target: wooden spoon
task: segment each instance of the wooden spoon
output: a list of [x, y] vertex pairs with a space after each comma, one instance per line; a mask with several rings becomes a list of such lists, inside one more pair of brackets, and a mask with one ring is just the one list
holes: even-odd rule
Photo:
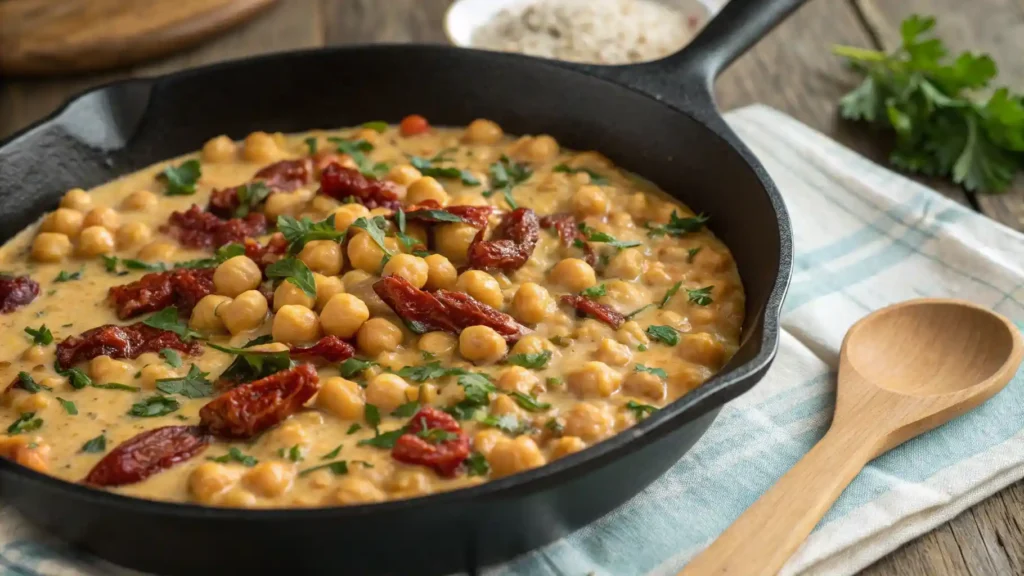
[[755, 576], [776, 574], [860, 470], [872, 459], [898, 445], [980, 405], [1003, 388], [1019, 368], [1024, 352], [1020, 331], [1004, 317], [969, 302], [943, 299], [919, 299], [897, 304], [875, 312], [855, 324], [846, 335], [841, 350], [835, 411], [831, 426], [821, 441], [728, 529], [680, 572], [679, 576], [705, 576], [712, 575]]

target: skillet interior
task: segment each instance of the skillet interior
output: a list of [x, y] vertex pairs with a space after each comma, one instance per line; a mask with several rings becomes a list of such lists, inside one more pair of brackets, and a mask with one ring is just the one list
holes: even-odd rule
[[[221, 572], [226, 562], [237, 571], [350, 571], [354, 573], [442, 573], [496, 562], [548, 542], [608, 512], [662, 474], [702, 435], [723, 403], [754, 385], [775, 353], [778, 305], [789, 275], [789, 222], [766, 190], [762, 176], [724, 139], [691, 117], [638, 92], [560, 66], [523, 57], [434, 47], [390, 46], [282, 54], [184, 72], [156, 80], [117, 84], [83, 95], [56, 116], [0, 146], [0, 199], [4, 207], [4, 240], [54, 206], [66, 188], [90, 186], [194, 149], [209, 137], [223, 132], [237, 139], [254, 130], [291, 131], [349, 125], [372, 119], [395, 120], [415, 111], [437, 124], [460, 125], [480, 116], [494, 119], [510, 133], [549, 133], [570, 148], [599, 150], [619, 165], [647, 177], [696, 210], [711, 214], [711, 229], [732, 249], [747, 293], [747, 321], [740, 350], [720, 375], [638, 426], [591, 449], [537, 470], [463, 491], [377, 505], [306, 511], [234, 511], [140, 501], [72, 486], [0, 461], [0, 491], [32, 520], [108, 559], [143, 570], [191, 574]], [[713, 112], [710, 95], [693, 110], [704, 118]]]

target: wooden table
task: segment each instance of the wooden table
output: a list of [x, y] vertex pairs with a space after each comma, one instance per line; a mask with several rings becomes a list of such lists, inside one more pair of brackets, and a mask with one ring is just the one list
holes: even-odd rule
[[[937, 15], [939, 33], [954, 48], [989, 52], [1000, 65], [1000, 81], [1021, 91], [1024, 85], [1024, 0], [972, 0], [969, 7], [965, 0], [815, 0], [804, 7], [729, 69], [718, 83], [718, 99], [724, 110], [758, 102], [780, 109], [878, 162], [885, 160], [884, 140], [837, 118], [836, 102], [857, 80], [827, 49], [837, 43], [889, 49], [898, 43], [899, 22], [912, 13]], [[260, 53], [346, 43], [387, 42], [445, 42], [441, 22], [449, 0], [285, 0], [249, 24], [191, 52], [139, 68], [93, 76], [47, 80], [7, 80], [0, 83], [0, 139], [48, 113], [71, 94], [119, 77], [157, 74], [197, 65]], [[935, 576], [969, 574], [973, 576], [1024, 574], [1024, 481], [1006, 489], [930, 533], [906, 545], [866, 570], [871, 576], [908, 575]], [[940, 182], [927, 182], [944, 194], [1012, 228], [1024, 231], [1024, 179], [1019, 178], [1012, 192], [1001, 196], [974, 195]]]

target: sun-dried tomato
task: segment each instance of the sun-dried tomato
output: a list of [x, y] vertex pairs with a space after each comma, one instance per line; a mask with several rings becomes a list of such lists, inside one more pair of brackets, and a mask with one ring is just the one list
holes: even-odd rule
[[617, 329], [625, 322], [625, 316], [609, 306], [601, 304], [592, 299], [578, 295], [562, 295], [561, 301], [575, 308], [578, 313], [595, 318]]
[[334, 163], [343, 164], [349, 156], [345, 154], [341, 154], [332, 149], [325, 149], [313, 154], [312, 158], [314, 169], [314, 173], [318, 179], [326, 167]]
[[283, 370], [264, 378], [234, 388], [222, 394], [200, 409], [201, 423], [217, 436], [242, 439], [251, 437], [277, 424], [301, 409], [305, 403], [316, 394], [320, 387], [316, 369], [306, 363], [287, 370]]
[[289, 243], [285, 237], [279, 231], [270, 237], [266, 245], [262, 245], [256, 240], [252, 238], [247, 238], [244, 243], [246, 256], [252, 260], [262, 269], [279, 260], [286, 254]]
[[562, 245], [566, 247], [579, 246], [584, 252], [584, 256], [583, 260], [592, 266], [596, 265], [598, 260], [597, 255], [593, 248], [587, 241], [586, 237], [579, 229], [577, 221], [573, 215], [564, 213], [545, 216], [539, 219], [541, 228], [555, 228], [559, 236]]
[[204, 269], [179, 269], [158, 273], [147, 274], [138, 280], [124, 285], [114, 286], [109, 289], [109, 295], [115, 305], [119, 318], [126, 319], [144, 313], [157, 311], [172, 305], [177, 307], [180, 313], [189, 314], [198, 301], [213, 292], [214, 288], [212, 279], [215, 268]]
[[291, 191], [308, 183], [313, 165], [312, 160], [308, 158], [301, 158], [292, 160], [282, 160], [266, 166], [255, 173], [253, 180], [263, 180], [273, 189], [283, 191]]
[[67, 369], [79, 362], [89, 360], [98, 356], [105, 355], [115, 358], [126, 358], [133, 359], [146, 352], [158, 352], [166, 347], [188, 355], [198, 355], [202, 353], [202, 345], [194, 340], [185, 342], [176, 333], [156, 328], [138, 322], [127, 326], [103, 325], [86, 331], [79, 335], [69, 337], [56, 345], [56, 356], [61, 369]]
[[392, 450], [392, 457], [400, 462], [431, 467], [441, 476], [452, 476], [470, 454], [469, 439], [452, 416], [431, 406], [425, 406], [416, 413], [406, 428], [406, 432], [397, 439]]
[[330, 335], [322, 338], [312, 345], [304, 347], [291, 346], [290, 351], [290, 356], [302, 356], [321, 358], [328, 362], [335, 363], [343, 361], [355, 355], [355, 349], [351, 344], [336, 336]]
[[207, 448], [212, 439], [210, 435], [199, 426], [166, 426], [143, 432], [120, 444], [100, 460], [82, 481], [90, 485], [102, 487], [109, 486], [119, 486], [138, 482], [196, 456]]
[[418, 221], [428, 223], [449, 223], [446, 220], [439, 218], [436, 211], [442, 211], [458, 217], [476, 228], [485, 228], [488, 224], [488, 219], [495, 209], [490, 206], [480, 206], [466, 205], [450, 206], [442, 208], [437, 201], [431, 199], [422, 202], [406, 211], [406, 221]]
[[321, 193], [339, 200], [344, 200], [351, 197], [368, 208], [386, 207], [394, 210], [400, 207], [398, 185], [389, 181], [370, 178], [366, 177], [356, 169], [347, 168], [333, 162], [324, 168], [320, 177]]
[[14, 277], [5, 275], [0, 277], [0, 313], [8, 313], [32, 302], [39, 295], [39, 284], [27, 276], [20, 276]]
[[482, 269], [500, 269], [506, 271], [513, 271], [522, 267], [530, 258], [539, 240], [539, 221], [534, 211], [528, 208], [519, 208], [505, 215], [498, 229], [490, 240], [482, 240], [482, 233], [477, 235], [469, 247], [468, 256], [471, 267]]
[[235, 218], [224, 220], [209, 212], [204, 211], [198, 205], [194, 205], [185, 212], [173, 212], [165, 225], [161, 227], [162, 231], [175, 238], [185, 246], [193, 248], [215, 248], [233, 242], [241, 243], [247, 238], [261, 235], [266, 231], [267, 225], [266, 217], [262, 213], [252, 212], [244, 218]]
[[457, 334], [469, 326], [482, 325], [492, 328], [512, 344], [531, 330], [517, 323], [512, 317], [474, 299], [466, 294], [441, 290], [431, 293], [417, 288], [400, 276], [388, 276], [374, 283], [373, 288], [376, 294], [400, 317], [409, 322], [414, 322], [425, 330], [439, 330]]

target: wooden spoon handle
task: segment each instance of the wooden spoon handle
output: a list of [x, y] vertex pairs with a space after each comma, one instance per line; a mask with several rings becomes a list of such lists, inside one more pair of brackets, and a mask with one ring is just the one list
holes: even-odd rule
[[852, 433], [851, 429], [839, 430], [834, 427], [786, 474], [766, 493], [749, 508], [708, 548], [696, 557], [680, 572], [678, 576], [767, 576], [776, 574], [813, 529], [845, 488], [873, 456], [881, 441]]

